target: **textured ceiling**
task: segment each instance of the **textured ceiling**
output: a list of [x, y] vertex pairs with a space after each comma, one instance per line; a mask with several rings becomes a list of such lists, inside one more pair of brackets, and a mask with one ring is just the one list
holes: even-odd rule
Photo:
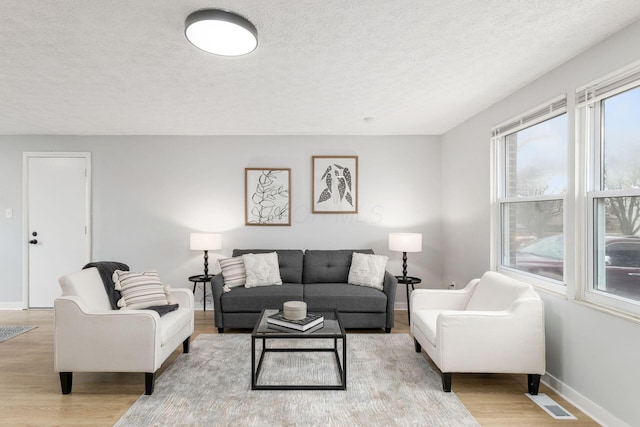
[[[0, 134], [151, 135], [310, 135], [441, 134], [572, 57], [640, 18], [640, 0], [223, 0], [1, 0], [0, 11]], [[231, 59], [207, 54], [191, 46], [184, 37], [184, 18], [195, 10], [214, 7], [232, 10], [251, 20], [259, 31], [259, 46], [252, 54]]]

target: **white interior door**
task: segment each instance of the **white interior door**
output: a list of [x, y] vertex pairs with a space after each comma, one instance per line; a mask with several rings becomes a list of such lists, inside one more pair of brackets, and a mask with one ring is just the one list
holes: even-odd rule
[[89, 187], [90, 160], [89, 153], [25, 153], [26, 193], [26, 233], [25, 240], [27, 256], [28, 304], [30, 308], [52, 308], [54, 300], [61, 294], [58, 282], [60, 276], [80, 269], [89, 260], [90, 254], [89, 223]]

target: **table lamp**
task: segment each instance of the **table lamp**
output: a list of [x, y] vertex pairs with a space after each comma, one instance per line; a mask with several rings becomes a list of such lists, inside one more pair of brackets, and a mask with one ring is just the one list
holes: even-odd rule
[[208, 250], [218, 250], [222, 248], [222, 234], [206, 233], [190, 233], [190, 250], [200, 250], [204, 251], [204, 276], [207, 277], [208, 275]]
[[403, 252], [403, 279], [407, 279], [407, 252], [422, 252], [422, 233], [390, 233], [389, 236], [388, 246], [389, 250]]

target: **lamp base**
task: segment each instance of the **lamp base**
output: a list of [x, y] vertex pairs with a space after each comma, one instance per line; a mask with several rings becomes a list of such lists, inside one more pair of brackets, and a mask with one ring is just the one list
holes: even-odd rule
[[204, 250], [204, 276], [207, 277], [208, 277], [208, 250]]
[[403, 279], [406, 280], [407, 278], [407, 252], [403, 252]]

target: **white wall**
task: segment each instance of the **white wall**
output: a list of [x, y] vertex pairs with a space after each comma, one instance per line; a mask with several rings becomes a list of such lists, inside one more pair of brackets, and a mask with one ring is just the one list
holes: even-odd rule
[[[445, 282], [453, 280], [464, 283], [490, 268], [490, 130], [493, 126], [561, 94], [567, 93], [569, 102], [569, 125], [573, 139], [574, 94], [577, 87], [640, 59], [640, 22], [625, 29], [542, 77], [444, 135], [442, 140], [443, 200], [443, 277]], [[640, 425], [640, 408], [638, 404], [640, 377], [640, 324], [601, 312], [570, 299], [542, 293], [545, 302], [547, 345], [547, 378], [567, 396], [608, 425]], [[577, 284], [568, 283], [569, 290]], [[568, 220], [567, 227], [571, 227], [572, 221]]]
[[[93, 187], [93, 260], [122, 260], [134, 270], [156, 268], [164, 280], [176, 287], [189, 287], [188, 276], [202, 272], [202, 253], [189, 251], [189, 233], [193, 231], [223, 232], [223, 255], [230, 255], [233, 248], [295, 248], [306, 249], [371, 248], [390, 257], [388, 270], [401, 275], [401, 254], [387, 251], [387, 238], [389, 231], [423, 232], [424, 251], [409, 255], [409, 273], [423, 278], [426, 284], [439, 287], [441, 275], [440, 186], [440, 138], [424, 136], [352, 137], [331, 136], [261, 137], [154, 137], [4, 136], [0, 139], [0, 240], [0, 307], [22, 307], [23, 278], [22, 273], [22, 151], [88, 151], [92, 153]], [[357, 155], [359, 159], [359, 215], [311, 214], [311, 155]], [[292, 223], [290, 227], [248, 227], [244, 225], [244, 171], [245, 167], [276, 167], [291, 168]], [[404, 287], [398, 289], [397, 303], [405, 304]], [[3, 216], [6, 208], [12, 208], [14, 216], [10, 220]], [[57, 286], [57, 278], [51, 277], [52, 286]], [[210, 268], [215, 255], [210, 253]]]

